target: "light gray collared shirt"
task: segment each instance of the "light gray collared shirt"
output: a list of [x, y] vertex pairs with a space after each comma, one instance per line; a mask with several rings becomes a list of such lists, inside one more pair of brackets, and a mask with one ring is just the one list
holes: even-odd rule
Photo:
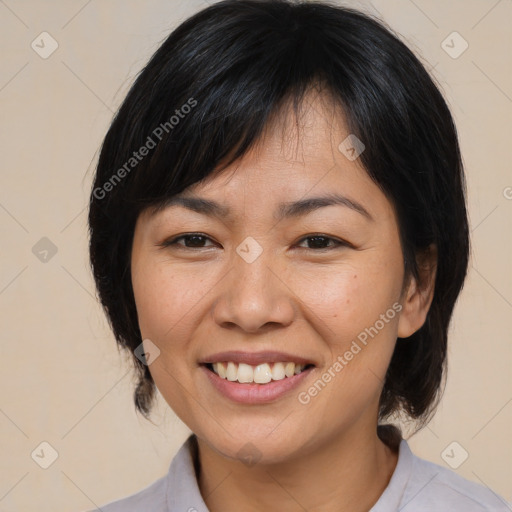
[[[406, 440], [402, 439], [399, 446], [399, 453], [397, 465], [389, 483], [377, 502], [368, 512], [511, 512], [512, 506], [489, 489], [465, 479], [452, 471], [418, 457], [412, 453]], [[193, 455], [196, 441], [193, 433], [183, 444], [173, 459], [167, 474], [142, 490], [123, 499], [111, 502], [91, 512], [99, 510], [103, 512], [209, 512], [200, 492], [195, 472]]]

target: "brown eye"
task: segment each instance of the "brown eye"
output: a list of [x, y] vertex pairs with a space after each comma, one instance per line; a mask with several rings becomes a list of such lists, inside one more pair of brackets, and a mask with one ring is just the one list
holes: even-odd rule
[[[211, 239], [205, 235], [196, 233], [189, 234], [181, 235], [170, 240], [166, 241], [161, 245], [165, 247], [174, 246], [186, 249], [197, 249], [209, 247], [214, 245], [209, 246], [204, 244], [209, 240], [211, 241]], [[183, 239], [184, 243], [177, 243]]]
[[300, 243], [307, 241], [308, 247], [304, 247], [305, 249], [318, 250], [334, 249], [340, 246], [345, 246], [349, 244], [335, 239], [331, 237], [318, 234], [320, 235], [311, 235], [303, 238]]

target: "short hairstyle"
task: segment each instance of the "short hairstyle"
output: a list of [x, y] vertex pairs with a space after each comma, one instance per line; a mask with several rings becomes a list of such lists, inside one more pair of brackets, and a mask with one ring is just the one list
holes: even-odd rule
[[448, 325], [468, 268], [469, 240], [464, 173], [455, 125], [445, 100], [424, 66], [408, 47], [382, 22], [356, 10], [323, 2], [299, 2], [288, 0], [224, 0], [207, 7], [180, 24], [159, 47], [135, 81], [115, 117], [102, 144], [90, 200], [89, 218], [91, 264], [98, 292], [119, 346], [131, 352], [138, 379], [134, 393], [135, 408], [148, 419], [155, 394], [155, 385], [147, 366], [133, 353], [142, 342], [129, 269], [135, 221], [147, 207], [161, 207], [172, 196], [236, 161], [255, 145], [271, 118], [293, 100], [296, 114], [308, 90], [318, 82], [342, 110], [348, 129], [366, 145], [360, 159], [367, 173], [392, 204], [396, 212], [406, 276], [419, 277], [417, 255], [434, 243], [437, 248], [437, 266], [433, 299], [424, 325], [408, 339], [398, 338], [380, 398], [379, 421], [395, 413], [404, 413], [422, 426], [430, 419], [440, 399], [445, 381]]

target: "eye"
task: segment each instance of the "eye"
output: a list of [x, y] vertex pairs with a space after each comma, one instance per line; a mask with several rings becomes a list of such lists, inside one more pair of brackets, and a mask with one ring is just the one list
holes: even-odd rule
[[[200, 233], [188, 233], [165, 241], [160, 245], [164, 247], [175, 246], [186, 249], [200, 249], [206, 247], [212, 247], [210, 246], [205, 246], [203, 243], [211, 239], [205, 235]], [[182, 240], [186, 243], [177, 243]]]
[[[334, 249], [341, 246], [350, 246], [350, 244], [346, 242], [339, 240], [333, 238], [322, 234], [312, 234], [305, 237], [300, 240], [299, 245], [304, 242], [308, 243], [311, 247], [302, 247], [310, 250], [325, 250]], [[332, 244], [329, 246], [325, 246], [331, 242]]]
[[[200, 249], [210, 247], [214, 247], [215, 244], [205, 245], [208, 241], [212, 242], [211, 238], [201, 233], [187, 233], [165, 241], [159, 245], [163, 247], [175, 246], [182, 249]], [[307, 243], [310, 247], [300, 247], [309, 250], [320, 251], [325, 250], [329, 250], [344, 246], [348, 247], [352, 245], [347, 242], [322, 234], [313, 234], [302, 238], [299, 242], [298, 247], [303, 243]], [[182, 241], [185, 243], [178, 243]]]

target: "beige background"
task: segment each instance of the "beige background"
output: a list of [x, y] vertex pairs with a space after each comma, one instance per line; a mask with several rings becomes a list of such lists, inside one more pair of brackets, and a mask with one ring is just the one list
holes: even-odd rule
[[[97, 151], [111, 119], [137, 72], [175, 25], [206, 4], [200, 1], [158, 0], [145, 1], [97, 0], [50, 1], [0, 0], [0, 39], [2, 62], [0, 73], [1, 131], [0, 218], [0, 298], [2, 349], [0, 364], [0, 511], [58, 512], [86, 510], [137, 491], [166, 473], [170, 460], [188, 432], [160, 398], [153, 425], [136, 416], [132, 403], [132, 377], [126, 357], [119, 355], [105, 319], [97, 303], [87, 258], [86, 204]], [[468, 179], [473, 248], [471, 271], [453, 320], [449, 358], [449, 377], [444, 401], [432, 423], [409, 441], [416, 454], [445, 466], [441, 453], [454, 441], [458, 443], [451, 459], [459, 459], [464, 448], [470, 456], [456, 471], [512, 500], [512, 402], [510, 321], [512, 310], [512, 226], [511, 117], [512, 111], [511, 40], [512, 2], [508, 0], [378, 0], [345, 3], [378, 14], [416, 50], [441, 84], [458, 124]], [[58, 49], [45, 60], [31, 48], [31, 42], [45, 30], [58, 42]], [[40, 468], [30, 455], [45, 440], [58, 452], [58, 459], [47, 469]], [[470, 44], [457, 59], [450, 57], [440, 45], [455, 30]], [[31, 249], [44, 236], [57, 247], [57, 253], [42, 263]], [[461, 43], [447, 41], [457, 51]]]

